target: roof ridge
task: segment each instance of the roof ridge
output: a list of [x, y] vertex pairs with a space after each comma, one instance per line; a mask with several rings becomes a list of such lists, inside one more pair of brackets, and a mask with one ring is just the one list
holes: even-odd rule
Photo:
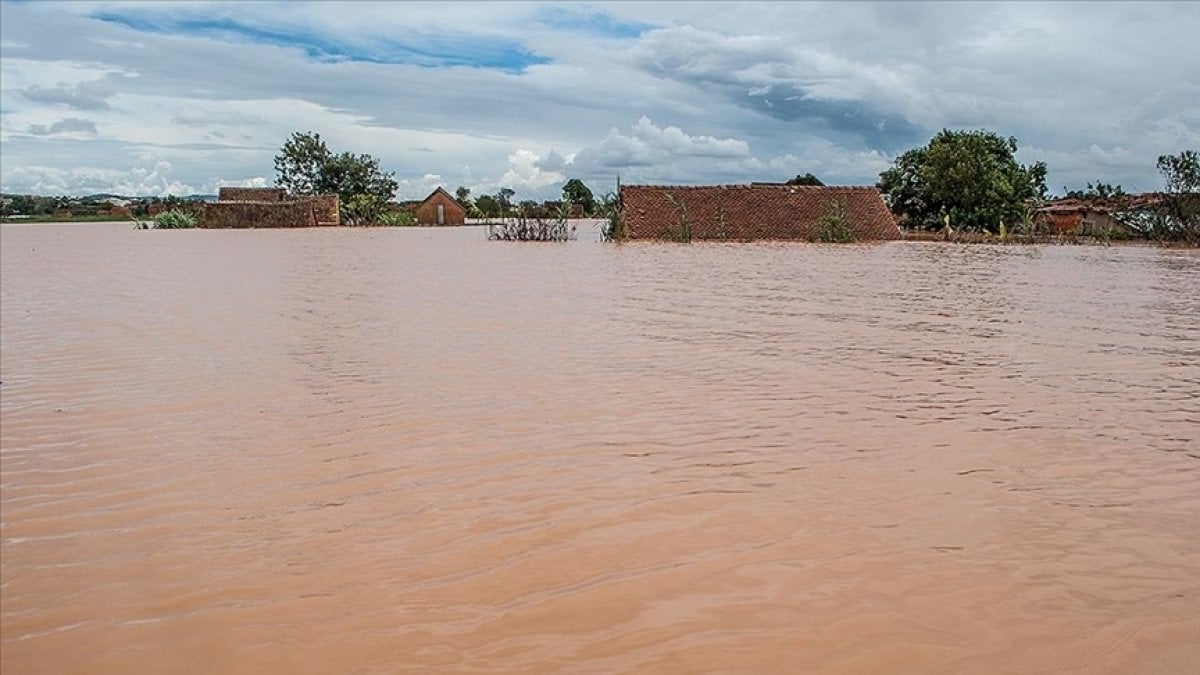
[[879, 190], [875, 185], [827, 185], [819, 186], [755, 183], [742, 183], [740, 184], [686, 185], [658, 184], [623, 184], [621, 188], [668, 189], [676, 190], [723, 189], [793, 189], [816, 190], [828, 189], [849, 190]]

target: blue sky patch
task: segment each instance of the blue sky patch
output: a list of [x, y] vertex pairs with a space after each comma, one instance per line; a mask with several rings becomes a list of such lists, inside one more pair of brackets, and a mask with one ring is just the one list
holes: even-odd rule
[[639, 37], [643, 32], [659, 27], [651, 24], [621, 19], [608, 13], [596, 9], [543, 6], [536, 13], [538, 23], [555, 29], [585, 33], [594, 37], [629, 39]]
[[407, 64], [433, 68], [458, 66], [499, 70], [511, 73], [520, 73], [530, 66], [549, 63], [549, 58], [531, 52], [518, 42], [490, 37], [468, 36], [439, 36], [413, 33], [411, 40], [404, 41], [392, 39], [352, 42], [300, 28], [291, 27], [277, 28], [254, 25], [227, 18], [153, 17], [116, 12], [98, 12], [91, 15], [95, 19], [124, 26], [138, 31], [165, 34], [184, 34], [230, 41], [242, 41], [301, 49], [312, 58], [327, 62], [352, 61], [385, 64]]

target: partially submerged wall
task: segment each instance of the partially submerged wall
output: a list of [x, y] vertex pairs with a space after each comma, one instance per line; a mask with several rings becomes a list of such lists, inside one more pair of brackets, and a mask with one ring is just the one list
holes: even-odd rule
[[341, 224], [340, 213], [340, 200], [337, 194], [330, 195], [321, 195], [305, 198], [315, 211], [315, 218], [318, 226], [337, 226]]
[[[264, 193], [264, 189], [250, 188], [221, 188], [220, 201], [207, 204], [201, 216], [200, 227], [216, 229], [237, 228], [285, 228], [341, 225], [339, 195], [325, 195], [290, 198], [284, 193], [284, 201], [274, 200], [273, 188], [265, 192], [269, 199], [263, 200], [245, 200], [246, 195]], [[236, 190], [231, 194], [236, 199], [226, 200], [227, 190]]]
[[847, 223], [856, 241], [901, 239], [901, 232], [877, 189], [873, 187], [798, 186], [760, 184], [755, 185], [693, 186], [636, 185], [622, 186], [620, 194], [624, 235], [628, 239], [709, 239], [741, 241], [763, 239], [798, 240], [818, 240], [821, 219], [830, 213], [836, 201], [844, 204]]
[[218, 202], [284, 202], [287, 198], [287, 191], [283, 188], [257, 188], [235, 187], [220, 187], [218, 194]]
[[245, 202], [232, 201], [210, 203], [205, 208], [201, 218], [200, 227], [218, 229], [241, 228], [280, 228], [313, 227], [317, 225], [316, 212], [312, 204], [308, 201], [278, 202]]

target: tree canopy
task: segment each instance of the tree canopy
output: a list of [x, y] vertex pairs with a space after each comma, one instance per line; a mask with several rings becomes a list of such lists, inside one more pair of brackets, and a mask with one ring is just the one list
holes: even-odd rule
[[1041, 161], [1027, 167], [1016, 162], [1017, 141], [1014, 137], [1004, 138], [990, 131], [956, 131], [944, 129], [933, 137], [928, 145], [908, 151], [897, 158], [893, 167], [882, 172], [878, 187], [887, 199], [893, 212], [907, 220], [909, 225], [929, 229], [940, 229], [948, 221], [952, 227], [995, 232], [1002, 223], [1010, 225], [1019, 222], [1029, 201], [1045, 199], [1046, 166]]
[[786, 185], [805, 186], [823, 186], [825, 185], [821, 180], [811, 173], [806, 173], [802, 175], [798, 174], [793, 178], [786, 181]]
[[585, 213], [590, 214], [594, 213], [596, 206], [595, 199], [592, 192], [580, 179], [572, 178], [565, 183], [562, 188], [562, 197], [563, 201], [582, 205]]
[[1200, 154], [1193, 150], [1185, 150], [1176, 155], [1163, 155], [1158, 158], [1157, 166], [1164, 179], [1164, 186], [1161, 216], [1153, 234], [1160, 238], [1187, 242], [1193, 244], [1200, 244]]
[[1085, 189], [1079, 190], [1066, 190], [1065, 195], [1067, 198], [1071, 198], [1090, 201], [1114, 199], [1127, 196], [1121, 185], [1115, 185], [1097, 181], [1095, 184], [1088, 182]]
[[378, 159], [366, 154], [357, 155], [347, 152], [332, 154], [316, 132], [295, 132], [284, 144], [275, 160], [277, 186], [287, 188], [292, 194], [325, 194], [336, 193], [340, 197], [342, 222], [352, 225], [375, 222], [384, 211], [386, 203], [393, 197], [398, 185], [391, 172], [384, 172], [380, 167]]

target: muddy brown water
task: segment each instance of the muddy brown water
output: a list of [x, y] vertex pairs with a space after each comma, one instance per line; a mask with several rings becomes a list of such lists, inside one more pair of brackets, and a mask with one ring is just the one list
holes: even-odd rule
[[4, 673], [1196, 673], [1200, 664], [1200, 253], [1138, 247], [994, 247], [905, 242], [845, 247], [798, 244], [599, 244], [590, 230], [570, 245], [486, 242], [479, 228], [261, 231], [133, 231], [125, 225], [32, 225], [0, 227], [0, 601], [0, 655]]

